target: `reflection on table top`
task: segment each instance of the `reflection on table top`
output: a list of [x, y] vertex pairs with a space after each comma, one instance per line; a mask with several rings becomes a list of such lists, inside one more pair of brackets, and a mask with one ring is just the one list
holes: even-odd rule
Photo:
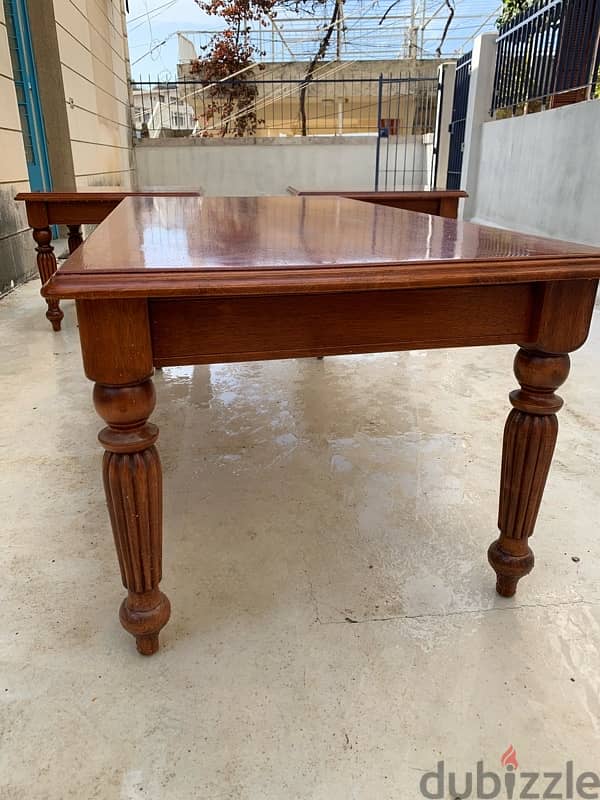
[[[255, 289], [261, 273], [280, 276], [274, 282], [290, 279], [298, 291], [297, 277], [304, 274], [308, 291], [318, 291], [313, 282], [350, 279], [365, 280], [365, 288], [377, 288], [381, 281], [399, 286], [491, 283], [576, 277], [600, 276], [600, 249], [563, 242], [331, 196], [220, 198], [216, 197], [126, 197], [114, 212], [65, 263], [47, 288], [47, 296], [101, 296], [100, 285], [131, 294], [171, 294], [186, 288], [195, 294], [223, 289], [252, 272]], [[264, 285], [261, 293], [276, 288], [275, 284]], [[176, 287], [171, 276], [180, 272]], [[346, 288], [340, 282], [335, 291]]]

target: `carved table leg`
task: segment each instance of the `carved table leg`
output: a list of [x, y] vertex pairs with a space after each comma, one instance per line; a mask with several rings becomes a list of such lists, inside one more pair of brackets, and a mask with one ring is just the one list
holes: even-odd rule
[[123, 387], [108, 386], [96, 383], [94, 389], [94, 402], [97, 412], [109, 425], [99, 433], [99, 440], [104, 447], [103, 474], [105, 491], [123, 583], [129, 594], [121, 605], [120, 618], [123, 627], [135, 637], [138, 651], [145, 656], [156, 652], [159, 646], [158, 633], [170, 618], [170, 602], [160, 590], [162, 550], [162, 477], [159, 456], [154, 444], [158, 436], [158, 428], [147, 421], [155, 406], [155, 394], [152, 380], [148, 379], [137, 384]]
[[[53, 247], [50, 243], [52, 239], [52, 234], [49, 227], [33, 228], [33, 236], [37, 246], [37, 264], [40, 277], [42, 284], [45, 284], [56, 271], [57, 265]], [[61, 326], [61, 322], [64, 316], [57, 299], [47, 298], [46, 300], [48, 307], [46, 314], [47, 319], [51, 322], [54, 331], [60, 331]]]
[[557, 412], [564, 402], [554, 392], [564, 382], [569, 374], [570, 361], [568, 355], [552, 355], [537, 351], [519, 349], [514, 362], [515, 374], [522, 388], [509, 394], [513, 408], [507, 420], [504, 433], [498, 526], [501, 535], [488, 549], [488, 559], [497, 575], [496, 591], [505, 598], [514, 595], [519, 579], [530, 572], [534, 564], [534, 557], [527, 541], [533, 532], [553, 454], [558, 430]]
[[83, 237], [81, 231], [81, 227], [78, 223], [74, 225], [67, 225], [69, 231], [68, 242], [69, 253], [72, 254], [83, 242]]

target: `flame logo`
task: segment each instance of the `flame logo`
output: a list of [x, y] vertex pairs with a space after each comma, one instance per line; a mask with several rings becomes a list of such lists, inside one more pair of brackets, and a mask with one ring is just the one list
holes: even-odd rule
[[501, 759], [501, 763], [503, 767], [512, 766], [515, 770], [518, 769], [518, 763], [517, 758], [516, 751], [512, 744], [510, 744], [506, 751], [502, 754]]

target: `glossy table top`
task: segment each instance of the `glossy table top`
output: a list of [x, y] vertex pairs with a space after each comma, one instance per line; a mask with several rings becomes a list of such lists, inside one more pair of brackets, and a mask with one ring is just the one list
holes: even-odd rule
[[43, 290], [47, 297], [106, 297], [340, 291], [376, 288], [461, 285], [600, 276], [600, 249], [552, 240], [333, 196], [220, 198], [127, 196], [60, 269]]
[[202, 196], [203, 192], [202, 188], [164, 187], [142, 187], [136, 190], [130, 190], [115, 186], [100, 186], [96, 187], [86, 187], [70, 192], [20, 192], [15, 196], [15, 200], [30, 202], [47, 202], [54, 203], [86, 201], [99, 201], [112, 202], [128, 196], [148, 195], [155, 196]]

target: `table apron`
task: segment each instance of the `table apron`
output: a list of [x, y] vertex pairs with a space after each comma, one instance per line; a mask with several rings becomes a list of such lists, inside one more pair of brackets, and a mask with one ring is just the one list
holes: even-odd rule
[[85, 225], [90, 224], [99, 224], [116, 208], [120, 201], [113, 201], [71, 202], [65, 201], [63, 202], [53, 202], [47, 204], [47, 212], [48, 224], [81, 224]]
[[[458, 199], [442, 200], [437, 198], [421, 200], [403, 199], [402, 200], [390, 198], [377, 199], [360, 197], [356, 198], [362, 202], [367, 202], [372, 204], [402, 209], [412, 211], [456, 218], [456, 211], [458, 204]], [[443, 203], [446, 213], [442, 214], [441, 211]]]
[[430, 348], [504, 344], [533, 340], [539, 319], [538, 308], [544, 285], [530, 283], [486, 286], [401, 290], [387, 290], [325, 294], [236, 297], [149, 299], [148, 304], [154, 366], [213, 363]]
[[26, 208], [29, 225], [35, 229], [45, 228], [51, 225], [76, 225], [99, 224], [115, 209], [119, 201], [105, 200], [88, 202], [62, 201], [31, 201], [26, 203]]

